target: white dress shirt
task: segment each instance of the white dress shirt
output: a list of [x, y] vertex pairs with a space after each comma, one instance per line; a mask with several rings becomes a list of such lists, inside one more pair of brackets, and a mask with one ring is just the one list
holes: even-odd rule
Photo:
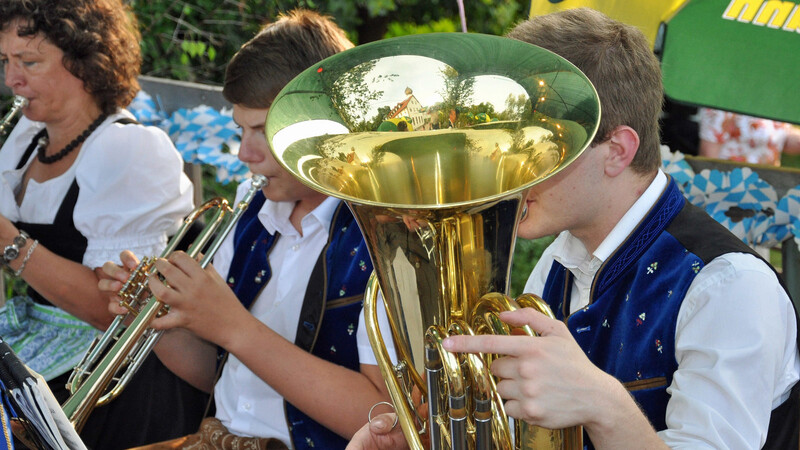
[[[667, 429], [657, 433], [672, 448], [752, 449], [761, 447], [765, 442], [771, 411], [787, 398], [790, 390], [800, 377], [800, 363], [796, 341], [795, 310], [772, 270], [760, 260], [749, 254], [731, 253], [715, 258], [702, 269], [690, 285], [677, 317], [675, 341], [678, 368], [667, 391], [671, 395], [666, 412]], [[657, 200], [667, 184], [667, 177], [660, 170], [657, 177], [591, 256], [580, 241], [568, 232], [562, 232], [545, 251], [530, 276], [525, 291], [541, 294], [553, 260], [558, 261], [574, 275], [570, 306], [572, 313], [588, 304], [592, 280], [602, 263], [619, 247]]]
[[[331, 221], [340, 200], [333, 198], [328, 198], [301, 221], [302, 237], [288, 220], [294, 203], [266, 201], [257, 216], [269, 233], [281, 233], [269, 254], [270, 266], [273, 272], [269, 281], [259, 294], [250, 310], [254, 316], [290, 342], [294, 342], [302, 305], [310, 276], [316, 262], [328, 239]], [[283, 397], [231, 354], [215, 387], [216, 416], [232, 433], [244, 436], [270, 437], [279, 439], [290, 446], [291, 440], [284, 412]], [[227, 275], [234, 252], [232, 232], [225, 240], [215, 256], [214, 265], [223, 278]], [[372, 356], [362, 354], [362, 349], [370, 347], [360, 322], [357, 333], [359, 357]], [[237, 203], [250, 184], [246, 181], [237, 189]], [[387, 322], [385, 313], [379, 315], [381, 323]], [[370, 362], [362, 359], [361, 364], [375, 364], [374, 357]]]
[[176, 231], [183, 217], [189, 214], [193, 207], [192, 184], [183, 172], [183, 161], [167, 135], [159, 128], [140, 125], [113, 123], [120, 118], [134, 118], [128, 111], [121, 110], [105, 120], [84, 142], [75, 161], [67, 171], [59, 176], [40, 183], [29, 179], [22, 203], [18, 205], [15, 197], [27, 168], [36, 156], [35, 151], [23, 167], [17, 170], [16, 166], [35, 135], [43, 128], [44, 124], [21, 118], [0, 150], [0, 214], [12, 221], [51, 225], [71, 185], [76, 179], [80, 189], [73, 213], [74, 226], [88, 241], [82, 263], [91, 268], [102, 266], [107, 261], [118, 261], [120, 252], [127, 249], [139, 256], [159, 256], [166, 244], [168, 236]]

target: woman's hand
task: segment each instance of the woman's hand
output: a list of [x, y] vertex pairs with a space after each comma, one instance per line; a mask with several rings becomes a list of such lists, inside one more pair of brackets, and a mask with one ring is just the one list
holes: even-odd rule
[[140, 262], [133, 253], [126, 250], [120, 254], [121, 266], [109, 261], [105, 263], [100, 270], [94, 270], [99, 279], [97, 288], [109, 298], [108, 310], [111, 314], [118, 315], [128, 313], [128, 310], [119, 304], [121, 299], [118, 295], [124, 284], [129, 278]]
[[10, 244], [16, 236], [20, 234], [19, 230], [5, 217], [2, 215], [0, 215], [0, 242], [6, 245]]

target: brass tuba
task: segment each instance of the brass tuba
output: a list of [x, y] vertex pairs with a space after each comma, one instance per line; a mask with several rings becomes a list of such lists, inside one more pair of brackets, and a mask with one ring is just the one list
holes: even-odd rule
[[[71, 395], [61, 407], [75, 429], [80, 432], [93, 409], [108, 403], [121, 394], [163, 333], [149, 327], [150, 322], [155, 318], [167, 313], [168, 308], [150, 293], [147, 278], [156, 271], [153, 265], [156, 258], [144, 258], [133, 272], [120, 291], [121, 304], [129, 310], [129, 314], [117, 316], [107, 330], [93, 342], [81, 361], [73, 370], [68, 380], [67, 387]], [[197, 208], [185, 218], [178, 232], [170, 240], [160, 257], [166, 258], [176, 249], [193, 224], [208, 213], [213, 215], [188, 248], [187, 254], [195, 259], [204, 251], [199, 263], [205, 268], [259, 190], [266, 185], [268, 180], [263, 175], [254, 175], [249, 189], [240, 202], [232, 209], [222, 197], [213, 198]]]
[[[275, 97], [266, 124], [267, 136], [276, 159], [297, 178], [314, 189], [346, 201], [363, 232], [375, 270], [364, 300], [368, 334], [410, 448], [422, 448], [419, 426], [429, 430], [431, 448], [581, 448], [582, 429], [548, 430], [519, 422], [511, 429], [488, 367], [494, 355], [465, 355], [448, 353], [441, 346], [441, 339], [452, 333], [511, 333], [496, 317], [499, 311], [529, 306], [549, 311], [544, 301], [527, 294], [515, 300], [506, 296], [518, 222], [522, 218], [527, 188], [565, 168], [591, 143], [599, 122], [600, 108], [596, 91], [585, 75], [564, 59], [539, 47], [505, 38], [474, 34], [445, 33], [400, 37], [363, 45], [326, 59], [296, 77]], [[376, 309], [378, 284], [383, 295], [398, 360], [393, 364], [377, 324]], [[427, 419], [415, 408], [411, 392], [418, 388], [427, 403]]]
[[11, 107], [9, 110], [0, 122], [0, 137], [5, 136], [9, 132], [11, 123], [18, 114], [27, 106], [29, 102], [27, 98], [18, 95], [13, 98]]

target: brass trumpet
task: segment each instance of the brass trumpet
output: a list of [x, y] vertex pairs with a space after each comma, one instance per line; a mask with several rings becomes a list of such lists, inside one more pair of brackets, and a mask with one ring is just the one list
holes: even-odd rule
[[14, 118], [21, 112], [23, 108], [27, 106], [29, 102], [27, 98], [17, 95], [13, 99], [11, 108], [6, 114], [0, 122], [0, 137], [5, 136], [11, 128], [10, 125]]
[[[418, 433], [427, 429], [432, 449], [582, 449], [582, 429], [549, 430], [518, 421], [512, 430], [488, 368], [494, 356], [453, 354], [442, 349], [441, 340], [451, 333], [511, 333], [497, 317], [499, 311], [531, 306], [549, 313], [548, 305], [531, 294], [512, 299], [507, 294], [513, 248], [528, 189], [572, 163], [591, 142], [599, 124], [600, 106], [596, 91], [584, 74], [563, 58], [542, 48], [505, 38], [475, 34], [443, 33], [400, 37], [363, 45], [323, 60], [294, 79], [275, 97], [266, 124], [267, 137], [277, 161], [309, 187], [346, 201], [361, 228], [375, 269], [364, 300], [367, 332], [408, 444], [414, 449], [424, 448]], [[377, 325], [376, 306], [378, 289], [382, 291], [398, 361], [393, 363]], [[423, 393], [428, 413], [424, 421], [411, 398], [414, 388]]]
[[[80, 363], [73, 370], [66, 385], [72, 395], [61, 407], [76, 430], [80, 432], [93, 408], [107, 404], [118, 396], [127, 385], [157, 342], [162, 333], [149, 328], [151, 320], [168, 312], [168, 307], [151, 295], [147, 281], [148, 276], [155, 272], [153, 265], [155, 258], [144, 258], [133, 272], [119, 293], [121, 304], [129, 310], [129, 314], [117, 316], [107, 330], [93, 342]], [[251, 187], [240, 202], [232, 209], [226, 200], [219, 197], [209, 200], [186, 217], [177, 233], [169, 242], [161, 257], [166, 258], [174, 251], [193, 223], [209, 211], [214, 211], [213, 216], [186, 251], [188, 255], [195, 258], [205, 249], [200, 265], [205, 268], [257, 193], [269, 181], [261, 175], [253, 175]], [[129, 326], [124, 324], [131, 319]]]

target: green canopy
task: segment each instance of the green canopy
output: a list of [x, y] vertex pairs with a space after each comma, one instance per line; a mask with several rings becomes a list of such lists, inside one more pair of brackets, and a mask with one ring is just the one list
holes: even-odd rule
[[797, 2], [786, 1], [696, 0], [688, 3], [666, 24], [661, 52], [664, 85], [667, 96], [679, 102], [689, 103], [787, 122], [800, 123], [800, 14]]
[[800, 123], [800, 91], [797, 81], [800, 77], [800, 1], [758, 0], [642, 0], [635, 2], [622, 2], [618, 0], [531, 0], [530, 16], [579, 7], [590, 7], [603, 12], [612, 18], [639, 27], [653, 43], [655, 51], [661, 56], [663, 76], [666, 95], [673, 100], [691, 105], [704, 106], [788, 122]]

